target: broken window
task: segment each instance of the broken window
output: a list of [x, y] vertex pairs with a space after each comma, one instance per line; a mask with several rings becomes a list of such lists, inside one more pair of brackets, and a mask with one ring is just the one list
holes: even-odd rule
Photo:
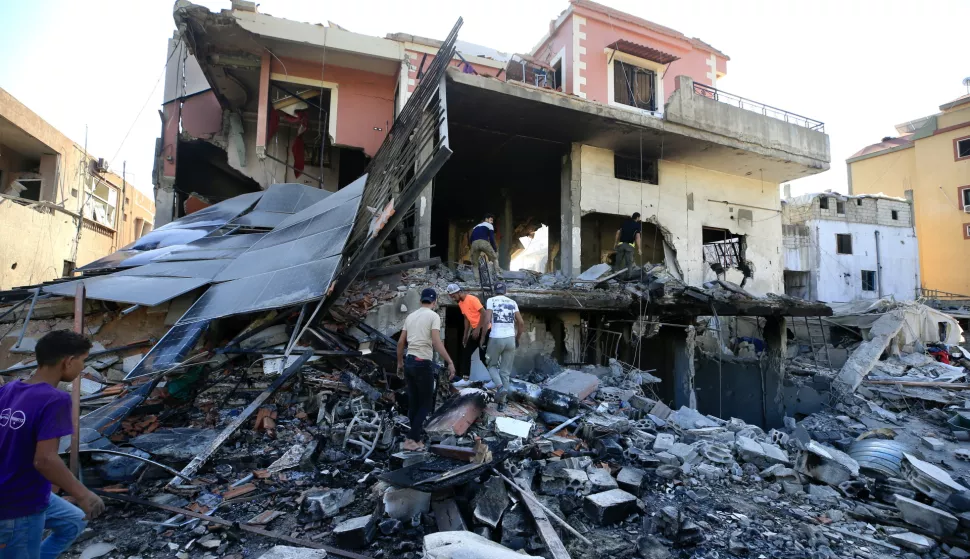
[[784, 270], [784, 277], [785, 295], [802, 298], [807, 298], [809, 294], [809, 272]]
[[554, 88], [560, 91], [564, 91], [563, 74], [563, 69], [562, 58], [553, 65], [553, 72]]
[[891, 219], [894, 220], [898, 220], [898, 211], [896, 210], [892, 210], [891, 213]]
[[96, 178], [89, 185], [85, 185], [84, 217], [107, 227], [114, 228], [115, 224], [115, 213], [117, 202], [118, 192], [103, 181]]
[[646, 159], [636, 156], [627, 156], [618, 154], [614, 154], [614, 170], [615, 178], [658, 185], [658, 169], [657, 160], [651, 159]]
[[970, 187], [963, 187], [960, 192], [961, 192], [962, 203], [964, 207], [964, 211], [970, 210]]
[[852, 254], [852, 239], [851, 234], [836, 234], [837, 240], [837, 254]]
[[837, 201], [836, 204], [837, 213], [840, 214], [845, 214], [845, 203], [841, 201]]
[[822, 209], [828, 209], [829, 207], [828, 201], [828, 197], [820, 197], [819, 200], [819, 208]]
[[716, 274], [720, 275], [725, 273], [730, 268], [741, 270], [746, 278], [752, 276], [744, 257], [746, 247], [744, 236], [731, 233], [730, 230], [704, 227], [702, 231], [703, 255], [704, 260]]
[[857, 206], [862, 206], [862, 200], [861, 198], [856, 200], [857, 204]]
[[40, 197], [42, 181], [41, 179], [19, 179], [12, 182], [8, 191], [12, 195], [25, 199], [36, 201], [40, 201]]
[[653, 111], [657, 110], [656, 95], [656, 72], [616, 60], [614, 64], [614, 102], [636, 107], [642, 109]]
[[876, 271], [863, 270], [861, 271], [862, 277], [862, 291], [876, 291]]
[[970, 158], [970, 138], [964, 138], [956, 141], [956, 145], [957, 159]]

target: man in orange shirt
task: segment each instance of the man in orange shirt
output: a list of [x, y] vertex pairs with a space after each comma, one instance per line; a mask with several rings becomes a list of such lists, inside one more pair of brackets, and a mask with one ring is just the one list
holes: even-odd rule
[[464, 318], [464, 330], [458, 371], [460, 375], [470, 378], [471, 370], [471, 359], [485, 328], [482, 322], [484, 307], [478, 298], [464, 291], [456, 284], [452, 283], [447, 286], [446, 292], [458, 305]]

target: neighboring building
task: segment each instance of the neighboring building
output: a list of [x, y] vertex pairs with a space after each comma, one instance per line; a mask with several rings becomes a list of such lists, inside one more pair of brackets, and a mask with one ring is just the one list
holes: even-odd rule
[[[779, 183], [828, 170], [831, 152], [823, 123], [716, 90], [717, 79], [725, 74], [728, 57], [701, 40], [586, 0], [572, 0], [532, 53], [509, 54], [462, 43], [445, 80], [447, 104], [439, 139], [454, 153], [393, 237], [388, 253], [424, 247], [415, 257], [439, 256], [449, 263], [468, 259], [467, 233], [486, 211], [498, 215], [499, 257], [504, 268], [523, 248], [518, 240], [545, 224], [549, 229], [547, 267], [574, 275], [612, 252], [614, 233], [625, 217], [638, 210], [644, 217], [644, 261], [662, 262], [693, 285], [722, 276], [756, 293], [783, 291]], [[170, 43], [162, 135], [157, 151], [156, 196], [158, 226], [203, 204], [277, 183], [296, 181], [335, 191], [358, 177], [379, 147], [390, 124], [432, 60], [438, 41], [397, 33], [377, 39], [337, 27], [295, 22], [258, 13], [253, 3], [235, 0], [232, 8], [216, 14], [182, 0], [174, 13], [179, 32]]]
[[784, 269], [785, 293], [792, 296], [830, 303], [879, 298], [891, 296], [898, 300], [913, 300], [919, 286], [919, 250], [912, 220], [912, 206], [905, 198], [871, 195], [847, 196], [830, 192], [803, 195], [783, 201]]
[[72, 274], [75, 268], [102, 257], [132, 242], [151, 229], [154, 218], [154, 205], [150, 198], [116, 175], [99, 167], [98, 160], [50, 125], [4, 90], [0, 88], [0, 289], [37, 284]]
[[847, 160], [850, 194], [878, 193], [911, 199], [913, 203], [915, 228], [919, 240], [920, 276], [923, 294], [932, 298], [961, 296], [970, 300], [970, 277], [964, 264], [970, 257], [970, 95], [965, 95], [939, 107], [942, 112], [895, 126], [900, 137], [884, 138], [882, 142], [865, 147]]

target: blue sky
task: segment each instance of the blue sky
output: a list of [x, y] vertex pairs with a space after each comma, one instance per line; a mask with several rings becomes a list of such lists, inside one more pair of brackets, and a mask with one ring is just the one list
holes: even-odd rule
[[[860, 148], [895, 133], [892, 125], [936, 112], [939, 105], [968, 92], [960, 80], [970, 75], [966, 52], [965, 25], [970, 19], [970, 3], [962, 0], [931, 0], [918, 3], [893, 0], [731, 0], [680, 0], [645, 2], [641, 0], [601, 0], [609, 5], [702, 39], [731, 56], [727, 76], [718, 83], [720, 89], [825, 122], [832, 143], [832, 171], [793, 183], [793, 191], [846, 190], [845, 159]], [[118, 173], [125, 160], [132, 183], [150, 193], [153, 148], [161, 126], [157, 115], [163, 86], [157, 85], [165, 59], [166, 40], [173, 33], [172, 2], [165, 0], [11, 0], [0, 2], [0, 19], [5, 25], [0, 37], [0, 85], [78, 143], [83, 143], [87, 124], [89, 151], [108, 160]], [[466, 20], [459, 38], [509, 52], [528, 52], [566, 5], [565, 0], [447, 0], [378, 0], [367, 2], [316, 0], [268, 0], [260, 4], [260, 12], [313, 23], [332, 21], [350, 30], [380, 36], [394, 31], [441, 38], [460, 15]], [[229, 0], [205, 0], [200, 3], [214, 9], [229, 7]]]

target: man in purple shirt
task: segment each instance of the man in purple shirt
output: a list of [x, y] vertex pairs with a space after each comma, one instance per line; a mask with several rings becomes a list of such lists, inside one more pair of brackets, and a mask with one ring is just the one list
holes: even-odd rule
[[[104, 502], [76, 479], [58, 455], [59, 437], [73, 434], [71, 395], [57, 389], [58, 382], [71, 382], [80, 375], [92, 344], [81, 335], [64, 330], [49, 332], [37, 342], [35, 352], [38, 369], [27, 381], [15, 381], [0, 387], [0, 559], [55, 558], [69, 546], [85, 527], [87, 520], [95, 518], [104, 510]], [[74, 498], [80, 508], [51, 493], [52, 483], [64, 490]], [[42, 540], [44, 529], [51, 529], [51, 535]]]

